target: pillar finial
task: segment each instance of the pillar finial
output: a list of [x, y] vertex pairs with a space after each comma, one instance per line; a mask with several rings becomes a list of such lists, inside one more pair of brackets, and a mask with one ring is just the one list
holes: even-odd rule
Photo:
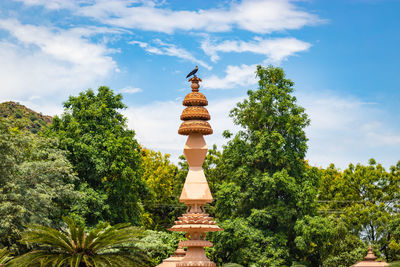
[[372, 247], [370, 243], [369, 247], [368, 252], [366, 256], [363, 258], [367, 261], [375, 261], [377, 258], [374, 254], [372, 250]]

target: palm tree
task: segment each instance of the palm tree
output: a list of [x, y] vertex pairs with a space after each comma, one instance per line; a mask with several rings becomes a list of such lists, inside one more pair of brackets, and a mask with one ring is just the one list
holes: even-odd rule
[[2, 248], [4, 249], [0, 249], [0, 266], [5, 266], [6, 263], [11, 259], [13, 258], [10, 256], [10, 252], [6, 249], [8, 248]]
[[85, 225], [79, 225], [70, 218], [63, 218], [68, 225], [68, 229], [64, 231], [59, 231], [53, 228], [35, 224], [29, 225], [27, 230], [23, 233], [21, 242], [31, 245], [38, 245], [38, 248], [14, 259], [9, 264], [13, 267], [30, 266], [28, 267], [40, 266], [65, 267], [63, 266], [78, 267], [88, 267], [92, 266], [99, 267], [108, 266], [106, 267], [148, 266], [148, 256], [133, 245], [142, 231], [136, 227], [128, 226], [131, 224], [119, 224], [111, 226], [107, 223], [101, 223], [92, 230], [85, 234]]

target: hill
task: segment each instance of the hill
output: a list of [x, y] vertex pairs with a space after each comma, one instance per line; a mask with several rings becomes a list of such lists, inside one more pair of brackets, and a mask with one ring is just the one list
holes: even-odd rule
[[43, 115], [26, 107], [16, 102], [9, 101], [7, 102], [0, 103], [0, 117], [6, 118], [10, 121], [12, 125], [21, 129], [25, 129], [30, 131], [36, 133], [46, 127], [52, 123], [52, 117], [50, 116]]

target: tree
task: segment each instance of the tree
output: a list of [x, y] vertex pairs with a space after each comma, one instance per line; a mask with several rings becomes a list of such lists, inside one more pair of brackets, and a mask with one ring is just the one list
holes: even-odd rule
[[335, 233], [335, 228], [336, 222], [328, 217], [324, 217], [316, 216], [315, 217], [305, 216], [302, 220], [298, 220], [296, 223], [295, 229], [297, 236], [295, 240], [297, 248], [304, 253], [306, 259], [311, 266], [321, 266], [324, 259], [330, 254], [332, 243]]
[[159, 152], [147, 149], [142, 149], [142, 158], [143, 178], [146, 182], [152, 195], [144, 203], [144, 207], [146, 212], [144, 216], [148, 219], [147, 227], [151, 229], [160, 230], [164, 230], [172, 225], [177, 216], [182, 215], [178, 213], [183, 210], [179, 204], [179, 195], [176, 189], [178, 186], [179, 181], [176, 177], [178, 169], [175, 165], [171, 163], [169, 159], [170, 155], [168, 154], [163, 155]]
[[365, 255], [365, 251], [367, 247], [357, 236], [353, 234], [346, 228], [345, 224], [341, 219], [337, 219], [330, 216], [306, 216], [296, 222], [295, 230], [297, 235], [295, 242], [302, 260], [306, 262], [308, 266], [341, 267], [347, 267], [362, 259]]
[[68, 230], [61, 231], [48, 227], [35, 224], [31, 224], [24, 233], [21, 241], [31, 245], [39, 245], [36, 249], [14, 259], [10, 262], [10, 266], [63, 266], [67, 265], [71, 267], [107, 266], [111, 267], [140, 266], [140, 267], [148, 265], [148, 259], [145, 253], [139, 250], [134, 246], [122, 246], [124, 243], [137, 241], [137, 237], [142, 233], [138, 228], [129, 226], [129, 223], [115, 225], [111, 226], [107, 223], [100, 223], [93, 229], [87, 233], [85, 231], [85, 226], [78, 224], [66, 216], [64, 219], [68, 226]]
[[[303, 108], [296, 104], [296, 99], [293, 95], [293, 82], [285, 78], [284, 71], [280, 68], [271, 67], [264, 68], [258, 65], [256, 74], [259, 79], [257, 91], [248, 90], [248, 98], [237, 104], [230, 114], [235, 124], [240, 125], [241, 129], [235, 136], [226, 130], [223, 135], [231, 140], [224, 146], [220, 161], [216, 164], [222, 183], [217, 189], [216, 198], [216, 217], [221, 220], [233, 220], [240, 217], [253, 229], [258, 231], [262, 240], [274, 240], [274, 247], [266, 246], [259, 250], [260, 255], [274, 255], [281, 258], [282, 264], [290, 264], [296, 254], [295, 238], [296, 234], [294, 228], [297, 220], [306, 215], [316, 213], [316, 206], [314, 200], [316, 196], [319, 177], [319, 171], [309, 166], [304, 159], [307, 149], [307, 140], [304, 129], [309, 124], [309, 120]], [[235, 252], [228, 247], [220, 246], [217, 241], [215, 255], [224, 250], [232, 258]], [[227, 257], [225, 262], [235, 262], [243, 264], [241, 260]], [[253, 264], [259, 265], [266, 264], [255, 257]], [[254, 244], [242, 244], [250, 249]]]
[[140, 223], [142, 208], [140, 201], [148, 196], [148, 190], [145, 183], [142, 179], [140, 148], [136, 140], [134, 131], [127, 129], [126, 118], [118, 111], [126, 107], [122, 102], [122, 95], [116, 95], [107, 87], [101, 86], [96, 94], [90, 89], [81, 93], [76, 97], [71, 96], [64, 104], [65, 111], [61, 117], [54, 117], [50, 133], [56, 135], [60, 140], [60, 148], [68, 151], [68, 158], [73, 165], [79, 176], [78, 184], [85, 183], [104, 199], [107, 205], [105, 209], [95, 211], [102, 215], [94, 218], [87, 218], [87, 222], [92, 225], [99, 220], [106, 220], [114, 223], [125, 222]]
[[387, 255], [390, 260], [400, 260], [400, 214], [399, 210], [400, 206], [400, 191], [398, 186], [400, 179], [400, 162], [399, 160], [395, 166], [391, 166], [390, 170], [390, 174], [389, 194], [389, 198], [393, 206], [396, 207], [396, 212], [393, 216], [387, 228], [386, 236], [383, 241], [384, 245], [388, 245], [383, 248], [387, 251]]
[[389, 227], [391, 221], [397, 217], [399, 213], [399, 198], [400, 178], [394, 166], [389, 174], [381, 165], [376, 163], [374, 159], [371, 159], [368, 166], [364, 166], [360, 164], [354, 165], [350, 164], [348, 168], [341, 172], [332, 165], [325, 171], [321, 181], [321, 185], [318, 199], [322, 202], [320, 210], [323, 212], [336, 212], [343, 220], [352, 233], [356, 234], [369, 243], [375, 244], [379, 244], [381, 252], [386, 256], [386, 260], [390, 260], [388, 246], [394, 229]]
[[289, 251], [285, 246], [286, 240], [285, 236], [280, 233], [267, 235], [260, 229], [253, 226], [244, 218], [236, 218], [227, 220], [219, 224], [225, 231], [210, 233], [210, 240], [214, 243], [213, 247], [209, 249], [211, 256], [211, 260], [218, 264], [233, 262], [246, 266], [283, 266], [288, 255]]
[[[77, 178], [74, 173], [71, 165], [66, 158], [65, 152], [57, 148], [57, 140], [42, 137], [10, 127], [4, 120], [0, 120], [0, 236], [0, 244], [15, 248], [16, 240], [20, 239], [20, 235], [26, 223], [37, 223], [55, 226], [59, 225], [62, 216], [73, 212], [73, 206], [79, 206], [79, 199], [84, 195], [75, 189], [74, 183]], [[76, 212], [77, 217], [81, 216]]]
[[244, 128], [235, 137], [227, 147], [226, 149], [234, 149], [233, 144], [240, 145], [240, 149], [250, 149], [240, 161], [230, 163], [239, 165], [245, 163], [254, 169], [272, 174], [283, 169], [287, 170], [290, 175], [297, 176], [304, 170], [304, 159], [307, 149], [307, 140], [304, 129], [310, 122], [304, 109], [296, 104], [296, 98], [292, 96], [294, 83], [290, 80], [285, 78], [285, 74], [282, 68], [275, 68], [271, 66], [264, 68], [258, 65], [256, 74], [259, 79], [259, 89], [254, 91], [250, 90], [247, 93], [249, 97], [242, 102], [237, 104], [230, 114], [235, 124]]
[[389, 254], [389, 258], [392, 260], [399, 260], [400, 258], [400, 217], [399, 217], [395, 219], [389, 224], [389, 229], [390, 237], [388, 241], [387, 239], [388, 244]]

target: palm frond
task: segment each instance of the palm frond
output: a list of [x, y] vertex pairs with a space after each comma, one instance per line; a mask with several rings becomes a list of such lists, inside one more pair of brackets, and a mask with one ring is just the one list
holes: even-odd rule
[[28, 244], [39, 244], [43, 246], [48, 246], [53, 248], [57, 248], [62, 250], [66, 250], [72, 252], [75, 248], [72, 246], [70, 238], [64, 233], [53, 228], [36, 224], [32, 224], [28, 226], [28, 227], [21, 240], [21, 242], [24, 242]]
[[85, 247], [89, 248], [92, 243], [104, 229], [108, 227], [110, 225], [107, 223], [103, 223], [105, 222], [98, 224], [95, 228], [90, 231], [86, 237], [84, 243], [84, 247]]
[[[139, 254], [132, 254], [112, 253], [108, 253], [110, 254], [104, 253], [106, 254], [101, 254], [102, 257], [105, 257], [110, 261], [114, 263], [114, 265], [109, 265], [112, 266], [124, 266], [141, 267], [150, 266], [151, 261], [149, 257], [147, 255]], [[121, 265], [116, 265], [117, 263]]]
[[10, 253], [7, 248], [2, 248], [4, 249], [0, 249], [0, 266], [4, 266], [8, 261], [12, 259], [12, 256], [11, 258]]
[[15, 258], [11, 261], [9, 262], [8, 266], [13, 267], [30, 266], [41, 266], [45, 260], [46, 261], [50, 256], [49, 252], [43, 251], [33, 251], [25, 254], [21, 256]]
[[87, 247], [95, 251], [105, 250], [106, 249], [120, 244], [137, 240], [138, 233], [142, 231], [136, 227], [129, 227], [129, 224], [117, 224], [117, 225], [109, 227], [94, 240], [93, 239], [92, 243]]
[[85, 232], [85, 226], [78, 224], [67, 216], [64, 220], [68, 226], [68, 230], [64, 232], [48, 227], [35, 224], [29, 225], [21, 241], [33, 245], [38, 245], [38, 248], [14, 259], [10, 263], [10, 267], [19, 267], [23, 266], [36, 267], [63, 267], [68, 265], [70, 267], [79, 267], [83, 264], [89, 267], [103, 267], [148, 266], [150, 261], [145, 253], [132, 245], [128, 246], [124, 243], [137, 241], [137, 237], [141, 235], [142, 230], [125, 223], [111, 226], [107, 223], [101, 223], [87, 234]]

